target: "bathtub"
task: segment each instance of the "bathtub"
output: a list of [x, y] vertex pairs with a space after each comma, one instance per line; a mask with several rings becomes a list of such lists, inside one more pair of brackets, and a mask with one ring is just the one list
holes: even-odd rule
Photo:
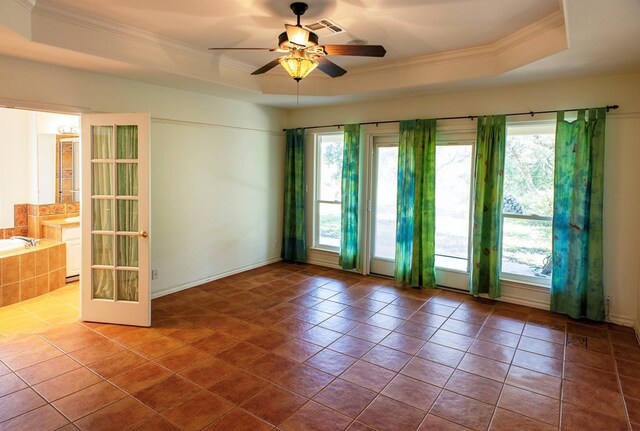
[[24, 249], [26, 244], [25, 242], [20, 240], [4, 239], [0, 239], [0, 255], [6, 254], [17, 250]]

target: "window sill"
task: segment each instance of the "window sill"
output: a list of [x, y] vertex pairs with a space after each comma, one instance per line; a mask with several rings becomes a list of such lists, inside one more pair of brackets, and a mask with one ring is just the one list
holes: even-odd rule
[[340, 253], [341, 252], [337, 249], [332, 249], [317, 247], [318, 246], [314, 247], [309, 247], [310, 252], [311, 251], [324, 253], [338, 256]]
[[533, 288], [538, 288], [546, 291], [550, 290], [551, 281], [550, 279], [546, 280], [542, 279], [538, 281], [531, 279], [522, 279], [515, 277], [511, 277], [508, 275], [501, 274], [500, 281], [509, 283], [517, 285], [527, 286]]

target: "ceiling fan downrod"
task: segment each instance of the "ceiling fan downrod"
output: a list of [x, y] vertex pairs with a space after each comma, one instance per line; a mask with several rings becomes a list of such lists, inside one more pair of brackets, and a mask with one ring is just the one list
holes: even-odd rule
[[308, 4], [301, 2], [295, 2], [290, 5], [290, 7], [293, 12], [297, 17], [297, 27], [301, 27], [300, 21], [300, 17], [305, 13], [308, 8]]

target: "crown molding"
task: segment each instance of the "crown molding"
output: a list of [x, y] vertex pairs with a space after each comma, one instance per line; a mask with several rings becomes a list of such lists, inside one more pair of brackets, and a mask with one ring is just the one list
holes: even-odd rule
[[558, 11], [497, 41], [490, 44], [416, 57], [409, 59], [402, 59], [378, 65], [371, 65], [356, 67], [349, 71], [350, 75], [363, 73], [393, 71], [400, 68], [432, 66], [493, 57], [517, 48], [524, 44], [554, 31], [564, 26], [564, 15], [562, 11]]
[[[68, 7], [54, 4], [47, 0], [37, 0], [36, 6], [33, 10], [33, 14], [107, 34], [122, 39], [149, 46], [160, 47], [164, 50], [176, 52], [222, 66], [245, 72], [252, 72], [256, 67], [241, 62], [216, 56], [205, 50], [184, 43], [111, 20], [104, 18], [98, 18], [89, 14], [81, 13]], [[36, 0], [15, 0], [27, 2]]]
[[36, 6], [37, 0], [13, 0], [15, 3], [21, 6], [27, 10], [27, 11], [31, 12], [34, 8]]

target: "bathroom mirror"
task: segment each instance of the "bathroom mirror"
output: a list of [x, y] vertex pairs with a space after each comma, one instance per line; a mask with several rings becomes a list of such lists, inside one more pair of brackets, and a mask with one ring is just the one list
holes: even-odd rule
[[38, 133], [37, 140], [38, 204], [68, 203], [79, 202], [79, 188], [80, 184], [79, 167], [79, 135], [65, 134], [54, 134]]

